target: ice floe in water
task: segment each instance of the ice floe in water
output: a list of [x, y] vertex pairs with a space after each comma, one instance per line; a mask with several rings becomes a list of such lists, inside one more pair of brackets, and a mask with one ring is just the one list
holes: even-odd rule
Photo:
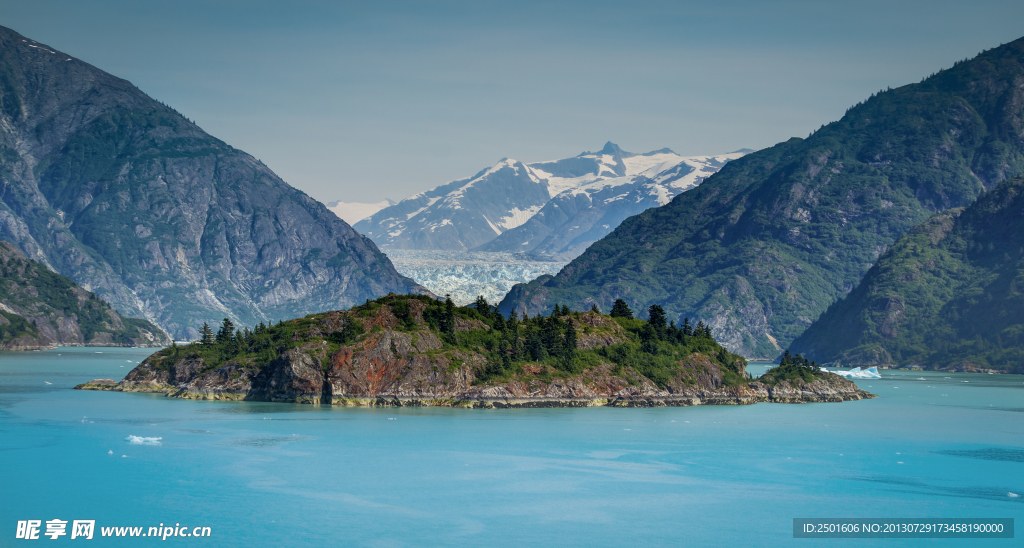
[[1017, 498], [1021, 495], [1012, 492], [1008, 492], [1007, 495], [1008, 497], [1013, 498]]
[[[881, 378], [881, 376], [878, 372], [877, 367], [874, 366], [867, 369], [862, 370], [859, 366], [849, 371], [831, 371], [831, 372], [846, 378]], [[819, 368], [823, 371], [830, 372], [824, 368]]]
[[143, 437], [130, 435], [124, 439], [133, 444], [139, 444], [160, 445], [161, 443], [162, 437]]

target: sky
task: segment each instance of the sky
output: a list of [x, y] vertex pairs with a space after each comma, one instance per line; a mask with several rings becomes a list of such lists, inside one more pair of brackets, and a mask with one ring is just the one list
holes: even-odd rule
[[123, 78], [192, 119], [207, 132], [260, 159], [286, 181], [320, 201], [373, 202], [386, 198], [398, 199], [474, 173], [506, 157], [528, 162], [562, 158], [601, 148], [609, 139], [628, 151], [643, 152], [668, 147], [683, 155], [724, 153], [742, 148], [760, 149], [795, 136], [804, 137], [878, 90], [915, 82], [959, 60], [1024, 36], [1024, 3], [1019, 0], [748, 1], [432, 2], [340, 2], [237, 0], [0, 0], [0, 24]]

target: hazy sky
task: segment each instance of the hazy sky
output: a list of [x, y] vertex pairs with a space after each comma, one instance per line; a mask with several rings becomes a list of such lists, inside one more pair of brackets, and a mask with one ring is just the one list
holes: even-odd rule
[[193, 120], [210, 133], [264, 161], [286, 181], [322, 201], [376, 201], [386, 197], [397, 199], [473, 173], [505, 157], [528, 161], [561, 158], [600, 148], [607, 139], [637, 153], [667, 146], [684, 155], [766, 147], [792, 136], [804, 136], [879, 89], [915, 82], [943, 67], [1024, 35], [1024, 1], [886, 1], [526, 2], [337, 2], [233, 0], [1, 0], [0, 23], [130, 81]]

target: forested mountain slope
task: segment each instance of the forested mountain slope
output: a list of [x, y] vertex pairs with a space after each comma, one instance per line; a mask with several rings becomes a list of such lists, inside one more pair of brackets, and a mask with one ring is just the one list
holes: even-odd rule
[[993, 369], [1024, 373], [1024, 176], [1006, 181], [965, 209], [954, 209], [938, 214], [912, 230], [884, 254], [852, 293], [834, 304], [792, 344], [792, 348], [817, 361], [861, 366], [876, 365], [922, 366], [928, 368]]
[[968, 205], [984, 190], [1024, 171], [1024, 38], [955, 65], [919, 83], [883, 91], [850, 109], [841, 120], [822, 127], [806, 139], [795, 138], [731, 162], [699, 186], [676, 197], [670, 204], [633, 216], [555, 275], [515, 287], [501, 303], [501, 310], [534, 313], [549, 310], [553, 303], [568, 303], [575, 309], [587, 309], [595, 303], [604, 311], [619, 297], [641, 311], [653, 303], [662, 304], [672, 320], [690, 316], [712, 325], [716, 338], [734, 351], [750, 357], [774, 357], [806, 329], [828, 306], [853, 288], [891, 243], [936, 212]]
[[78, 286], [68, 278], [52, 272], [40, 263], [30, 260], [10, 242], [0, 241], [0, 350], [19, 350], [38, 349], [58, 345], [113, 346], [160, 346], [172, 343], [166, 334], [150, 322], [140, 319], [124, 318], [98, 297]]
[[284, 182], [261, 162], [213, 137], [170, 108], [154, 100], [128, 82], [0, 26], [0, 236], [95, 293], [126, 315], [146, 317], [178, 337], [195, 337], [194, 325], [229, 317], [243, 325], [353, 305], [382, 294], [420, 290], [414, 282], [399, 275], [371, 241], [357, 233], [319, 203]]

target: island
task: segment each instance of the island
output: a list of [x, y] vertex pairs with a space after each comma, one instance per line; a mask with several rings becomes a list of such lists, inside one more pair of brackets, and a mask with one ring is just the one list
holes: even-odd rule
[[168, 397], [203, 400], [240, 400], [354, 406], [442, 406], [475, 408], [582, 407], [600, 406], [637, 407], [752, 404], [758, 402], [804, 403], [852, 401], [875, 397], [850, 381], [795, 358], [755, 380], [746, 371], [746, 360], [721, 346], [704, 323], [666, 323], [663, 309], [651, 305], [647, 320], [634, 318], [626, 303], [618, 301], [607, 316], [595, 308], [584, 313], [556, 305], [548, 316], [506, 318], [481, 297], [473, 306], [461, 307], [426, 296], [392, 294], [346, 310], [321, 313], [239, 331], [226, 319], [216, 332], [204, 323], [200, 340], [190, 344], [164, 348], [147, 358], [117, 383], [105, 378], [78, 385], [75, 389], [165, 393]]

